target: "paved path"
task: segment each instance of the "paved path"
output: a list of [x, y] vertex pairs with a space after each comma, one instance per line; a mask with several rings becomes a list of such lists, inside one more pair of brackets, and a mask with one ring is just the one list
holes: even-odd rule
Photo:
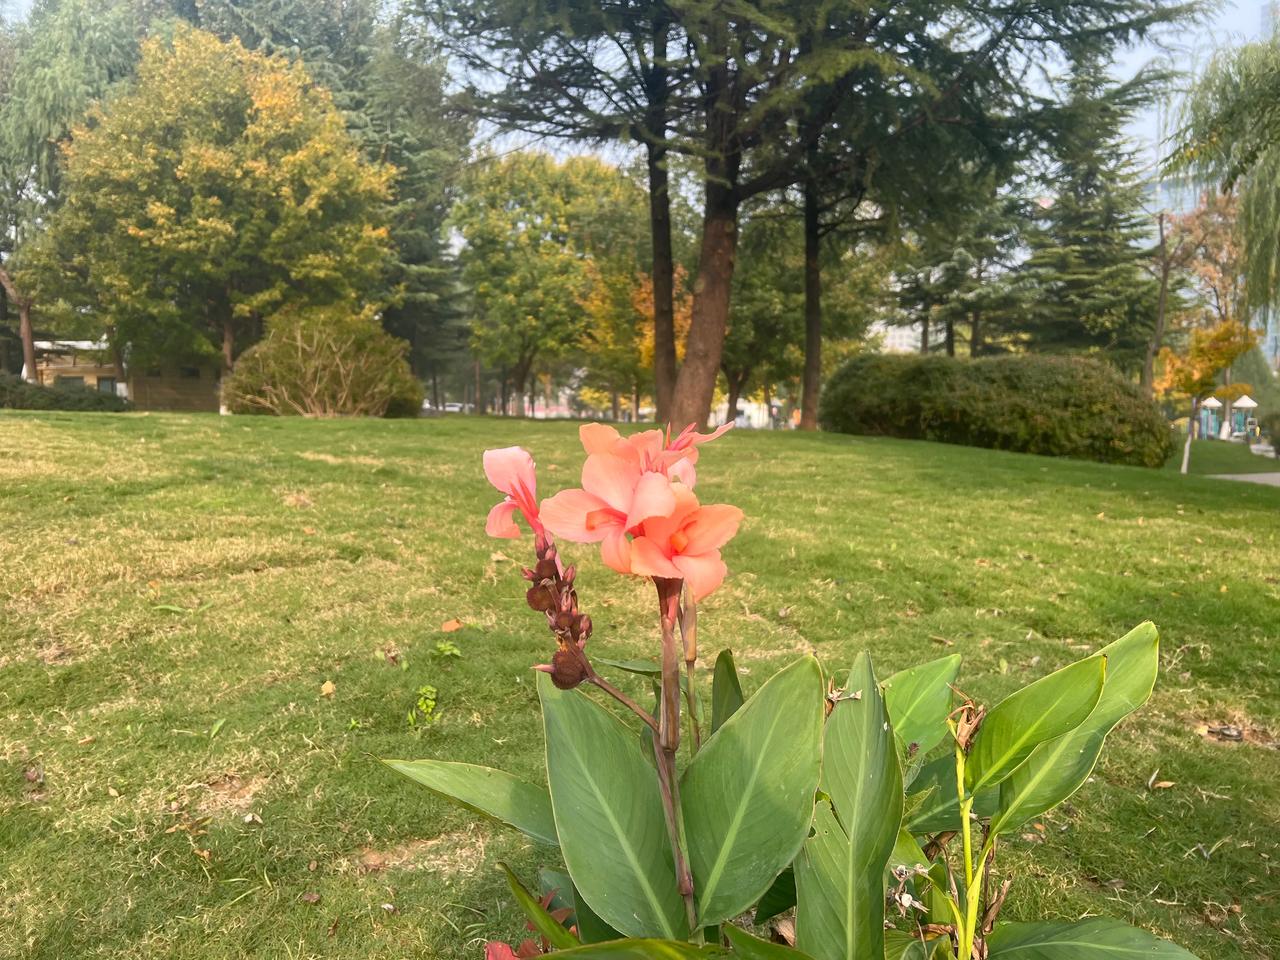
[[1280, 487], [1280, 472], [1265, 472], [1263, 473], [1210, 475], [1211, 478], [1232, 480], [1248, 482]]

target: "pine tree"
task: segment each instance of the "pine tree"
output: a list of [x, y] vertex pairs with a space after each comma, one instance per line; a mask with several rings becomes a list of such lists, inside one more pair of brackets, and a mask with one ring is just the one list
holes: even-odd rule
[[1155, 322], [1158, 284], [1142, 269], [1152, 231], [1143, 207], [1143, 186], [1134, 156], [1123, 140], [1122, 128], [1145, 95], [1148, 77], [1114, 88], [1107, 75], [1106, 63], [1087, 55], [1076, 62], [1070, 85], [1070, 97], [1061, 112], [1056, 163], [1047, 179], [1048, 195], [1039, 202], [1040, 211], [1029, 237], [1029, 255], [1020, 273], [1037, 292], [1022, 333], [1029, 349], [1048, 352], [1096, 352], [1123, 368], [1139, 366]]

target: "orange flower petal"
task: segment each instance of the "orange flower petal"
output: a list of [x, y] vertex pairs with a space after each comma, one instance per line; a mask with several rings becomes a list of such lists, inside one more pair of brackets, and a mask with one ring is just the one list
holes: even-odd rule
[[693, 514], [684, 529], [688, 542], [681, 553], [690, 554], [703, 554], [719, 549], [735, 535], [743, 517], [742, 510], [734, 506], [723, 504], [714, 504], [701, 507]]
[[[601, 499], [582, 489], [571, 489], [562, 491], [542, 502], [540, 509], [540, 518], [546, 529], [556, 536], [569, 541], [587, 543], [597, 542], [605, 538], [614, 526], [621, 527], [622, 517], [609, 509]], [[588, 517], [602, 511], [607, 515], [617, 516], [616, 524], [588, 523]]]
[[721, 584], [727, 572], [726, 566], [721, 559], [718, 550], [703, 554], [693, 555], [686, 554], [675, 557], [673, 563], [685, 580], [695, 601], [699, 601], [717, 589]]

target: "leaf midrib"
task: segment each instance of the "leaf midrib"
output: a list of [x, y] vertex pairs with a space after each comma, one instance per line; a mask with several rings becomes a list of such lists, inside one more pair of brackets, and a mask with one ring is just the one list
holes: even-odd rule
[[[997, 755], [982, 775], [967, 791], [974, 795], [990, 783], [991, 778], [1005, 767], [1010, 757], [1014, 756], [1034, 735], [1036, 731], [1044, 727], [1047, 721], [1060, 704], [1069, 697], [1071, 690], [1067, 687], [1056, 697], [1051, 706], [1042, 712], [1037, 722], [1026, 727], [1021, 735], [1014, 740], [1010, 748]], [[1086, 722], [1089, 714], [1080, 722]], [[1072, 731], [1065, 730], [1060, 736]]]
[[[700, 917], [705, 913], [706, 904], [710, 902], [717, 886], [733, 843], [736, 839], [748, 805], [748, 801], [763, 765], [763, 760], [770, 754], [766, 748], [758, 751], [750, 776], [725, 835], [725, 839], [709, 874], [698, 903]], [[771, 742], [782, 713], [776, 711], [764, 739], [765, 748]]]
[[590, 766], [584, 762], [582, 756], [571, 738], [562, 737], [561, 741], [567, 744], [576, 764], [583, 773], [583, 779], [589, 786], [596, 798], [623, 850], [627, 860], [647, 899], [668, 938], [675, 939], [675, 930], [671, 925], [657, 895], [640, 865], [634, 849], [627, 839], [591, 772]]

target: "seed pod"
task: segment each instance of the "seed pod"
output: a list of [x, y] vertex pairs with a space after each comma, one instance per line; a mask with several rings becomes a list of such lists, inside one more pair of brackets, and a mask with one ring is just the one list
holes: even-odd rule
[[526, 599], [529, 606], [535, 611], [544, 612], [551, 610], [555, 605], [555, 599], [553, 591], [548, 587], [539, 583], [528, 589], [526, 593]]
[[573, 689], [587, 679], [585, 668], [578, 657], [568, 649], [560, 648], [552, 657], [551, 679], [556, 687], [563, 690]]

